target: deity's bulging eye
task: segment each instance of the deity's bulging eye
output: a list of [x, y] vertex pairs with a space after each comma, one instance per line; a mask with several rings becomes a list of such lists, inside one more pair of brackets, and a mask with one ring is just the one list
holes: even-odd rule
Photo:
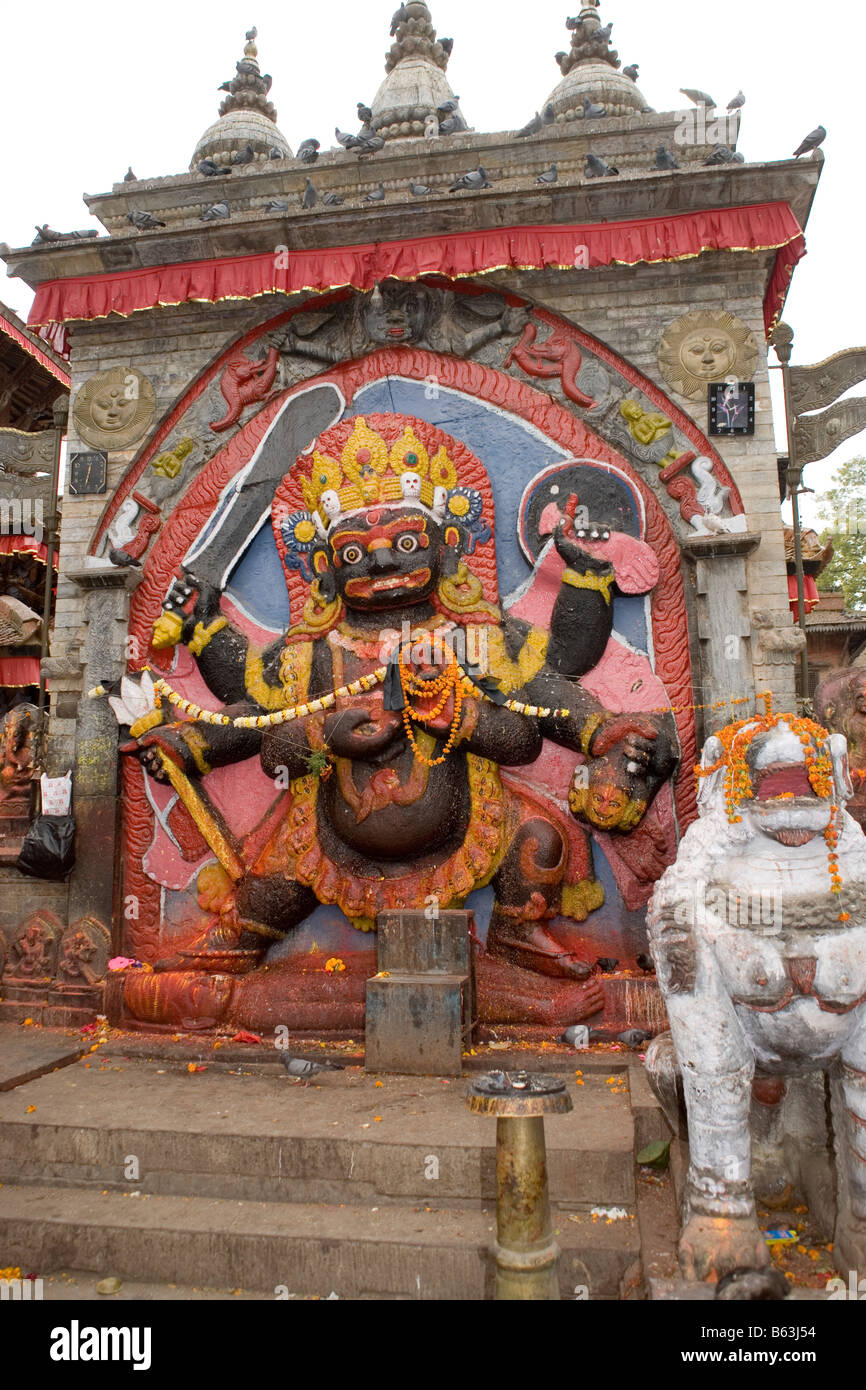
[[404, 554], [411, 554], [418, 550], [419, 546], [418, 536], [408, 533], [400, 536], [397, 540], [396, 545], [397, 550]]
[[358, 564], [363, 558], [363, 551], [359, 545], [355, 544], [349, 544], [339, 551], [339, 557], [342, 564], [350, 566]]

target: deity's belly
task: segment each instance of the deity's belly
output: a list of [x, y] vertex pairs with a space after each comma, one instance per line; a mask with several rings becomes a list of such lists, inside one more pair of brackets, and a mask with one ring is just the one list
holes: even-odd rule
[[333, 835], [348, 849], [369, 859], [403, 863], [438, 852], [446, 853], [461, 843], [468, 827], [470, 806], [466, 759], [457, 755], [441, 766], [429, 769], [420, 764], [413, 766], [404, 759], [371, 771], [364, 765], [343, 764], [324, 786], [319, 810]]

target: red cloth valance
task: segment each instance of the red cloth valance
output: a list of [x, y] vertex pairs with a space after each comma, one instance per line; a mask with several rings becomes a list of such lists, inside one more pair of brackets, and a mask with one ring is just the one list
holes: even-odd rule
[[768, 332], [778, 317], [793, 267], [805, 252], [804, 235], [788, 204], [779, 202], [654, 218], [584, 225], [504, 228], [398, 241], [220, 259], [51, 281], [39, 286], [29, 319], [30, 326], [101, 318], [113, 313], [123, 316], [160, 306], [251, 298], [274, 293], [325, 292], [347, 287], [365, 291], [388, 277], [409, 281], [433, 274], [456, 280], [506, 269], [568, 269], [686, 260], [707, 251], [778, 251], [764, 310]]
[[47, 371], [66, 387], [70, 386], [70, 374], [65, 371], [44, 351], [25, 334], [20, 331], [7, 315], [0, 312], [0, 331], [18, 344], [27, 354], [33, 358]]
[[0, 686], [20, 688], [30, 686], [38, 686], [40, 681], [40, 658], [36, 656], [11, 657], [7, 656], [0, 656]]
[[[45, 564], [47, 556], [46, 546], [41, 542], [36, 541], [33, 536], [24, 534], [13, 534], [9, 535], [0, 535], [0, 555], [25, 554], [31, 555]], [[53, 568], [58, 569], [58, 558], [56, 550], [53, 559]]]
[[[806, 613], [810, 613], [815, 606], [820, 602], [820, 594], [813, 576], [806, 574], [804, 578], [804, 605]], [[788, 575], [788, 590], [791, 609], [795, 619], [799, 619], [799, 605], [797, 579], [796, 575]]]

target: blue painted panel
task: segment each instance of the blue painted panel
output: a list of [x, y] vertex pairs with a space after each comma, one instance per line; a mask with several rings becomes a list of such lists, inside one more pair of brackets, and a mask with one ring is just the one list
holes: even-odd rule
[[[434, 399], [428, 399], [431, 390], [423, 382], [387, 378], [360, 389], [346, 415], [384, 413], [411, 414], [464, 441], [480, 458], [490, 477], [496, 508], [496, 543], [500, 595], [504, 597], [525, 582], [531, 570], [518, 544], [518, 513], [523, 490], [536, 474], [568, 457], [567, 451], [518, 418], [480, 400], [441, 387]], [[262, 626], [280, 633], [290, 624], [289, 605], [285, 581], [270, 525], [263, 525], [231, 576], [226, 595]], [[640, 597], [618, 597], [615, 601], [614, 626], [635, 648], [647, 650], [645, 605]]]

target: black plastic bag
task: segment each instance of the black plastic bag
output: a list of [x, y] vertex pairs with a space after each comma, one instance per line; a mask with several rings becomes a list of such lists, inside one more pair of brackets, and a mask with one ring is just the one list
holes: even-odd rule
[[34, 819], [25, 837], [16, 866], [19, 871], [30, 876], [50, 880], [63, 880], [68, 876], [75, 863], [74, 837], [75, 833], [75, 821], [72, 815], [40, 815]]

